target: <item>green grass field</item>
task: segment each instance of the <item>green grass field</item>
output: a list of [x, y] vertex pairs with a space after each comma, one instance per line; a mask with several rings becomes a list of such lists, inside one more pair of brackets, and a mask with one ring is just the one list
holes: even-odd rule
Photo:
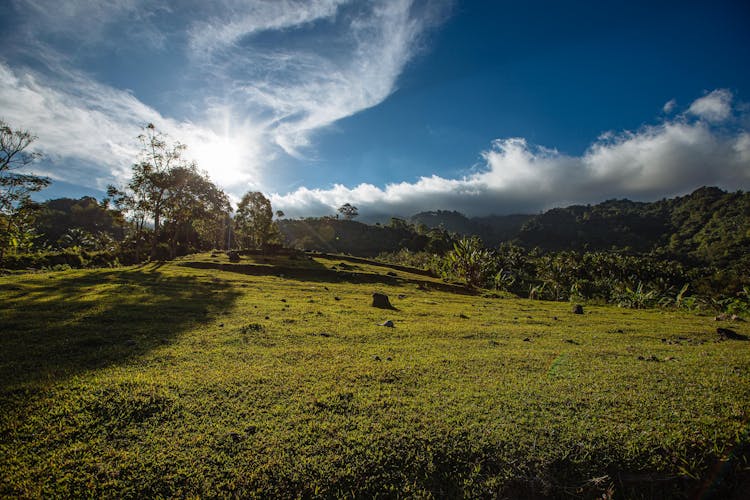
[[[700, 495], [743, 498], [750, 465], [750, 342], [717, 339], [717, 325], [749, 335], [748, 323], [718, 324], [713, 318], [666, 310], [639, 311], [585, 305], [585, 315], [571, 314], [571, 305], [468, 293], [434, 278], [343, 258], [246, 257], [238, 264], [204, 254], [164, 264], [114, 269], [5, 275], [0, 282], [0, 497], [192, 497], [196, 496], [329, 497], [592, 497], [599, 496], [662, 498]], [[395, 310], [371, 308], [372, 292], [387, 293]], [[392, 319], [394, 329], [378, 325]]]

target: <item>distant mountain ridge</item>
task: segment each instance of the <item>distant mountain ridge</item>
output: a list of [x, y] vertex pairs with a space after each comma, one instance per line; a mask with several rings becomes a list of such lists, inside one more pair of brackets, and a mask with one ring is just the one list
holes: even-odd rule
[[493, 215], [470, 218], [456, 211], [437, 210], [418, 213], [409, 218], [410, 222], [417, 225], [423, 224], [429, 228], [442, 228], [450, 232], [462, 235], [478, 235], [486, 244], [494, 246], [500, 242], [514, 240], [525, 223], [534, 218], [533, 215], [520, 214], [506, 215]]
[[308, 219], [304, 221], [279, 221], [288, 244], [326, 251], [337, 251], [363, 255], [369, 255], [401, 249], [435, 251], [446, 248], [448, 235], [452, 233], [461, 236], [479, 236], [487, 247], [494, 247], [506, 241], [528, 248], [538, 248], [543, 251], [614, 251], [630, 253], [654, 253], [666, 256], [675, 256], [718, 265], [741, 259], [750, 252], [750, 193], [725, 191], [716, 187], [702, 187], [687, 195], [653, 202], [637, 202], [625, 199], [615, 199], [592, 205], [575, 205], [552, 209], [537, 215], [518, 214], [501, 216], [467, 217], [459, 212], [441, 210], [418, 213], [407, 220], [393, 219], [392, 224], [371, 226], [357, 222], [329, 219]]

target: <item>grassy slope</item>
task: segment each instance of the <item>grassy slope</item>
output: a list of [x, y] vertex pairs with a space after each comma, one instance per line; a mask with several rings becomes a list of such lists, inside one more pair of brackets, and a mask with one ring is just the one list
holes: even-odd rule
[[[568, 304], [466, 295], [417, 288], [416, 281], [430, 279], [397, 270], [397, 278], [384, 276], [390, 269], [358, 263], [347, 265], [346, 282], [325, 271], [338, 261], [276, 261], [257, 264], [321, 269], [319, 279], [253, 274], [185, 267], [181, 261], [160, 266], [7, 276], [0, 279], [0, 496], [170, 496], [230, 494], [275, 496], [342, 495], [470, 496], [598, 494], [610, 487], [625, 495], [668, 496], [728, 483], [731, 471], [747, 466], [747, 422], [750, 415], [750, 342], [716, 342], [714, 319], [664, 311], [633, 311], [607, 307], [587, 307], [585, 315], [572, 315]], [[372, 291], [387, 292], [397, 311], [370, 308]], [[383, 283], [358, 282], [350, 274], [360, 272], [383, 276]], [[227, 263], [204, 255], [191, 261]], [[396, 323], [393, 329], [377, 325], [388, 318]], [[750, 329], [743, 324], [731, 327], [746, 335]]]

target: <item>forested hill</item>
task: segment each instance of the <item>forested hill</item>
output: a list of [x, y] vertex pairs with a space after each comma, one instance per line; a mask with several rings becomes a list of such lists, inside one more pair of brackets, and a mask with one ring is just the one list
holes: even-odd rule
[[428, 228], [442, 228], [452, 233], [463, 235], [475, 235], [480, 237], [486, 244], [494, 246], [500, 242], [514, 240], [518, 235], [523, 225], [534, 217], [533, 215], [520, 214], [508, 215], [494, 215], [470, 218], [456, 211], [437, 210], [439, 211], [420, 212], [408, 219], [417, 226], [424, 225]]
[[742, 257], [750, 246], [750, 194], [741, 192], [729, 193], [714, 187], [703, 187], [686, 196], [647, 203], [624, 200], [611, 200], [595, 205], [552, 209], [527, 221], [521, 228], [516, 238], [517, 242], [527, 247], [538, 247], [545, 250], [621, 250], [641, 253], [656, 251], [661, 253], [694, 257], [702, 261], [718, 264]]
[[449, 233], [464, 236], [478, 235], [489, 248], [508, 241], [530, 248], [536, 247], [548, 251], [604, 251], [613, 250], [630, 253], [656, 253], [721, 265], [742, 258], [750, 248], [750, 194], [739, 191], [730, 193], [715, 187], [703, 187], [686, 196], [652, 202], [636, 202], [628, 200], [611, 200], [593, 205], [578, 205], [552, 209], [537, 215], [492, 216], [469, 218], [457, 212], [445, 211], [423, 212], [407, 220], [393, 219], [391, 224], [371, 226], [355, 222], [327, 218], [302, 221], [280, 220], [280, 228], [288, 245], [328, 251], [336, 251], [362, 255], [371, 255], [401, 249], [436, 251], [446, 248]]

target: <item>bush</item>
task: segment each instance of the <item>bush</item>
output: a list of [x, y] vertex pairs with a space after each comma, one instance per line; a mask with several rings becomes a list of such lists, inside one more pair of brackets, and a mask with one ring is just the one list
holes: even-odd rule
[[109, 252], [90, 252], [84, 251], [79, 248], [71, 248], [56, 252], [45, 252], [11, 255], [6, 255], [0, 268], [16, 270], [31, 269], [44, 269], [61, 270], [73, 268], [102, 267], [111, 267], [118, 266], [120, 262], [117, 255]]

